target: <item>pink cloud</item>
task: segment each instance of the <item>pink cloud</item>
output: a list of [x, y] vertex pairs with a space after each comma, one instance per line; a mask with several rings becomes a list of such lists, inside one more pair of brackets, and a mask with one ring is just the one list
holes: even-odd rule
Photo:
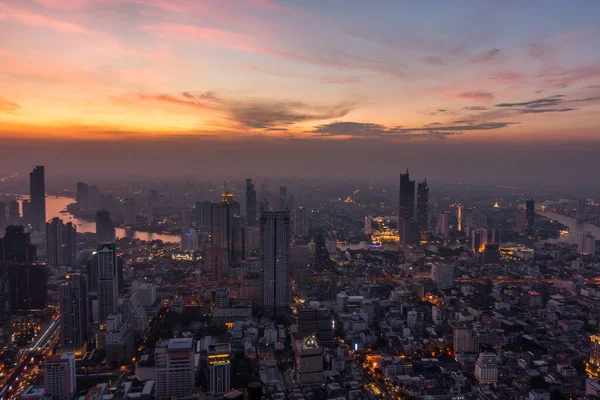
[[69, 22], [61, 21], [49, 18], [45, 16], [28, 11], [16, 9], [5, 4], [0, 3], [0, 19], [12, 19], [21, 23], [36, 27], [46, 28], [67, 33], [84, 33], [82, 34], [94, 33], [83, 26]]
[[494, 95], [492, 93], [479, 91], [472, 91], [468, 92], [462, 92], [457, 94], [456, 97], [459, 99], [471, 100], [484, 101], [490, 101], [494, 99]]
[[0, 98], [0, 112], [8, 113], [12, 113], [20, 109], [21, 108], [18, 104], [1, 97]]

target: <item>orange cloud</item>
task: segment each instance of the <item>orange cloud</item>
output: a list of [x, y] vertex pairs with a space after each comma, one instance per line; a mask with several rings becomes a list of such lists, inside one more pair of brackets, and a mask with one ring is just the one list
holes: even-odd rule
[[11, 113], [15, 112], [21, 108], [18, 104], [1, 97], [0, 98], [0, 112]]
[[94, 33], [80, 25], [69, 22], [67, 22], [51, 19], [42, 15], [23, 10], [16, 9], [5, 4], [0, 3], [0, 19], [12, 19], [21, 23], [36, 27], [46, 28], [61, 32], [70, 33], [80, 33], [85, 34]]

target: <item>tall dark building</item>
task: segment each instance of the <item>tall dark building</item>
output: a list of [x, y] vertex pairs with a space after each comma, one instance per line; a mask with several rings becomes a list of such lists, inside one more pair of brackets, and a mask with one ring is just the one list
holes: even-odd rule
[[77, 188], [76, 199], [78, 207], [82, 210], [86, 210], [90, 209], [90, 199], [89, 186], [82, 182], [77, 182]]
[[48, 266], [77, 266], [76, 234], [76, 226], [70, 222], [64, 224], [62, 220], [56, 217], [46, 223], [47, 252]]
[[266, 315], [272, 317], [282, 317], [287, 315], [291, 298], [291, 291], [289, 271], [290, 241], [291, 232], [289, 212], [272, 212], [270, 213], [262, 213], [260, 219], [260, 281], [261, 287], [260, 304]]
[[257, 226], [257, 194], [254, 186], [251, 179], [249, 177], [246, 181], [246, 215], [247, 221], [250, 226]]
[[6, 262], [25, 263], [30, 263], [36, 261], [36, 246], [30, 242], [30, 233], [26, 233], [23, 226], [10, 225], [6, 228], [4, 238], [0, 238], [0, 261]]
[[[34, 218], [33, 215], [33, 210], [31, 205], [31, 201], [27, 199], [23, 199], [21, 204], [22, 214], [21, 222], [23, 226], [28, 227], [32, 227]], [[19, 224], [21, 223], [16, 223]]]
[[260, 203], [260, 213], [269, 212], [270, 210], [270, 205], [268, 200], [263, 198]]
[[329, 310], [326, 306], [320, 305], [314, 307], [305, 303], [298, 307], [298, 333], [302, 339], [312, 335], [315, 335], [323, 347], [332, 347], [334, 343], [333, 325]]
[[196, 227], [201, 228], [207, 228], [211, 226], [211, 209], [212, 203], [207, 200], [205, 201], [196, 201], [195, 206], [195, 219]]
[[3, 264], [0, 268], [4, 270], [0, 279], [8, 279], [8, 301], [9, 309], [13, 311], [32, 311], [45, 309], [47, 302], [47, 267], [43, 264], [17, 263], [8, 262]]
[[281, 186], [279, 192], [279, 209], [278, 211], [282, 212], [287, 210], [288, 206], [287, 201], [287, 187], [283, 186]]
[[85, 275], [78, 273], [67, 275], [66, 280], [59, 288], [60, 292], [60, 344], [63, 349], [78, 348], [84, 344], [87, 338], [89, 319], [87, 281]]
[[234, 222], [240, 218], [240, 205], [232, 199], [232, 194], [229, 192], [225, 192], [220, 203], [212, 204], [211, 217], [211, 246], [213, 247], [225, 249], [227, 250], [228, 260], [232, 260], [233, 244], [232, 236], [233, 234]]
[[116, 238], [116, 233], [114, 224], [110, 216], [109, 212], [105, 210], [101, 210], [96, 213], [96, 235], [98, 244], [105, 243], [110, 243], [115, 242]]
[[535, 201], [532, 199], [527, 199], [526, 202], [526, 215], [527, 227], [531, 229], [534, 225], [535, 221]]
[[429, 193], [429, 189], [427, 185], [427, 180], [419, 183], [417, 190], [417, 222], [421, 231], [426, 231], [428, 228], [428, 219]]
[[400, 240], [401, 244], [405, 244], [409, 243], [410, 223], [414, 221], [415, 193], [415, 181], [410, 179], [408, 169], [407, 169], [406, 173], [400, 175], [399, 213], [399, 224], [398, 226], [400, 234]]
[[105, 243], [99, 245], [95, 255], [97, 258], [95, 265], [97, 268], [97, 277], [98, 281], [97, 285], [98, 295], [98, 314], [99, 322], [104, 322], [109, 315], [117, 312], [118, 308], [118, 287], [119, 281], [118, 261], [116, 253], [116, 247], [115, 243]]
[[32, 228], [36, 231], [41, 231], [45, 226], [46, 218], [45, 189], [44, 166], [36, 166], [30, 174], [30, 187], [31, 213], [31, 222]]
[[4, 230], [8, 224], [7, 217], [7, 211], [8, 211], [5, 203], [4, 202], [0, 202], [0, 230], [4, 232]]
[[18, 201], [14, 200], [10, 202], [9, 201], [7, 215], [8, 219], [7, 224], [10, 225], [19, 225], [20, 223], [20, 213]]

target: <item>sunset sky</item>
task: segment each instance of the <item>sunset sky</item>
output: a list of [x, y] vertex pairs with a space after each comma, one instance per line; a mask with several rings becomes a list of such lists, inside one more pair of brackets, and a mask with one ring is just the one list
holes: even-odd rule
[[238, 140], [267, 143], [288, 138], [334, 149], [332, 142], [376, 141], [385, 148], [417, 142], [420, 149], [457, 145], [484, 146], [505, 141], [595, 143], [600, 131], [600, 2], [596, 1], [469, 1], [235, 0], [0, 0], [0, 136], [21, 146], [39, 146], [40, 140], [66, 143], [135, 141], [196, 143]]

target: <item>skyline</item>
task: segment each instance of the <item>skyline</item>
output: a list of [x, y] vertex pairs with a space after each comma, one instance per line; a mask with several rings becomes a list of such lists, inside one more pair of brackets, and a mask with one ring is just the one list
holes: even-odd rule
[[[591, 179], [597, 163], [600, 93], [600, 58], [593, 43], [600, 32], [600, 4], [592, 2], [569, 5], [558, 2], [488, 4], [466, 1], [449, 4], [433, 1], [413, 5], [381, 0], [374, 5], [356, 1], [301, 2], [266, 0], [233, 1], [93, 0], [0, 0], [0, 35], [5, 38], [0, 55], [0, 135], [5, 143], [0, 171], [22, 171], [39, 162], [62, 174], [82, 160], [81, 171], [95, 171], [104, 166], [109, 173], [125, 170], [168, 175], [187, 165], [203, 170], [222, 160], [227, 162], [227, 175], [240, 169], [263, 175], [276, 168], [281, 175], [294, 176], [358, 174], [361, 178], [376, 173], [392, 177], [390, 169], [419, 168], [433, 178], [446, 179], [448, 164], [460, 160], [454, 171], [469, 180], [489, 176], [500, 179], [523, 174], [528, 180], [552, 175], [559, 179]], [[90, 154], [89, 148], [101, 142], [111, 155]], [[378, 160], [361, 160], [359, 154], [379, 154]]]

